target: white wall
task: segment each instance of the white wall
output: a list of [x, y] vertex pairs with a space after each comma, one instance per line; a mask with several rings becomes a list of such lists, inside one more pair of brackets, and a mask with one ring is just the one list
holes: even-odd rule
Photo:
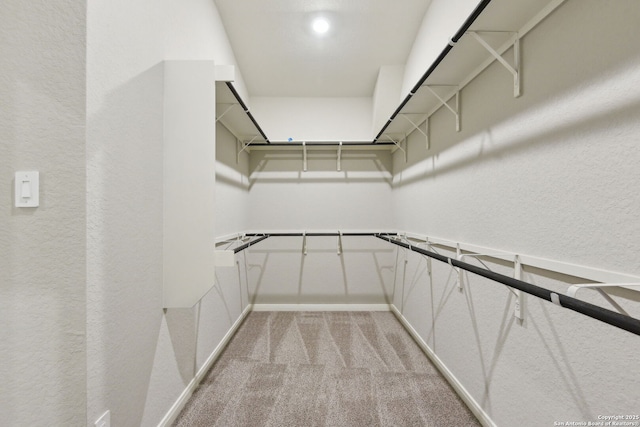
[[432, 0], [426, 12], [408, 58], [405, 64], [403, 81], [401, 93], [403, 99], [416, 84], [446, 46], [480, 1], [476, 0]]
[[76, 424], [91, 424], [107, 409], [111, 410], [112, 425], [122, 426], [157, 425], [187, 386], [238, 317], [248, 298], [240, 293], [238, 271], [218, 271], [214, 288], [193, 309], [162, 309], [163, 202], [163, 60], [168, 59], [199, 59], [234, 65], [233, 57], [213, 3], [207, 0], [158, 2], [96, 1], [88, 4], [87, 95], [88, 126], [87, 133], [88, 286], [87, 293], [87, 365], [89, 373], [87, 384], [88, 408], [85, 421]]
[[149, 390], [152, 368], [163, 320], [162, 306], [163, 150], [163, 10], [153, 2], [91, 2], [88, 6], [87, 95], [87, 208], [88, 212], [87, 355], [88, 378], [87, 385], [88, 410], [86, 424], [92, 424], [105, 410], [111, 410], [111, 425], [133, 426], [141, 424], [146, 401], [158, 399]]
[[271, 141], [287, 141], [290, 137], [295, 141], [372, 141], [372, 98], [368, 97], [338, 98], [297, 98], [255, 97], [251, 99], [251, 112]]
[[[640, 94], [636, 82], [640, 80], [640, 65], [635, 44], [620, 41], [639, 39], [640, 4], [632, 0], [616, 1], [568, 1], [522, 40], [523, 70], [523, 97], [512, 98], [512, 79], [500, 64], [494, 64], [462, 90], [462, 132], [455, 133], [449, 112], [441, 109], [430, 119], [432, 150], [427, 153], [421, 136], [414, 134], [409, 142], [409, 163], [397, 154], [394, 159], [394, 215], [398, 228], [510, 252], [532, 255], [635, 275], [640, 275], [640, 229], [637, 225], [639, 168]], [[463, 294], [455, 290], [450, 267], [434, 262], [433, 281], [429, 280], [424, 259], [411, 254], [404, 281], [404, 315], [497, 425], [552, 425], [554, 421], [597, 421], [597, 415], [637, 413], [640, 379], [636, 366], [640, 342], [628, 333], [530, 296], [526, 302], [527, 317], [523, 325], [516, 324], [511, 315], [513, 300], [502, 286], [471, 276]], [[528, 268], [524, 280], [562, 292], [580, 280]], [[615, 298], [636, 318], [640, 314], [638, 293], [615, 291]], [[585, 290], [581, 297], [607, 306], [596, 294]], [[489, 264], [493, 268], [512, 275], [508, 266]]]
[[306, 238], [307, 255], [303, 255], [303, 237], [271, 237], [249, 249], [249, 266], [250, 300], [257, 304], [390, 304], [393, 294], [393, 274], [395, 251], [388, 243], [374, 237], [343, 236], [340, 256], [338, 253], [338, 238], [330, 236], [312, 236]]
[[218, 123], [216, 137], [216, 163], [215, 167], [216, 179], [215, 195], [216, 199], [216, 233], [218, 237], [245, 231], [248, 226], [249, 196], [249, 157], [246, 151], [236, 157], [236, 139], [222, 124]]
[[404, 65], [390, 65], [380, 67], [373, 95], [373, 113], [372, 134], [375, 137], [389, 119], [402, 100], [400, 95], [403, 83], [404, 69]]
[[214, 60], [173, 60], [164, 62], [163, 190], [163, 307], [174, 308], [192, 307], [210, 290], [215, 278], [215, 192], [216, 124], [212, 118], [216, 116], [215, 73]]
[[186, 2], [174, 0], [165, 0], [166, 10], [166, 23], [164, 27], [165, 50], [164, 58], [168, 60], [208, 60], [215, 59], [216, 65], [235, 65], [235, 76], [234, 87], [246, 103], [251, 106], [250, 99], [245, 86], [241, 71], [237, 66], [235, 56], [228, 39], [221, 17], [213, 0], [190, 0]]
[[[85, 207], [85, 24], [86, 2], [70, 0], [25, 2], [12, 0], [3, 2], [0, 17], [0, 205], [0, 401], [0, 419], [3, 425], [83, 425], [85, 417], [85, 339], [86, 258]], [[21, 170], [38, 170], [40, 174], [40, 206], [36, 208], [14, 208], [13, 173]]]
[[294, 150], [252, 151], [250, 161], [249, 227], [256, 230], [317, 229], [373, 229], [388, 228], [393, 226], [391, 204], [380, 205], [380, 201], [391, 199], [391, 160], [389, 151], [343, 149], [340, 173], [337, 169], [337, 150], [337, 149], [308, 150], [308, 172], [303, 172], [303, 155], [301, 149]]
[[[391, 200], [391, 160], [389, 152], [372, 150], [356, 151], [342, 150], [341, 172], [337, 172], [337, 153], [335, 149], [309, 150], [308, 154], [308, 172], [303, 172], [302, 150], [266, 151], [252, 151], [250, 161], [249, 228], [258, 231], [285, 230], [289, 231], [388, 230], [393, 226], [391, 204], [384, 202]], [[385, 268], [392, 262], [390, 248], [380, 248], [372, 237], [344, 237], [345, 255], [337, 257], [337, 237], [308, 237], [308, 256], [302, 257], [302, 238], [272, 237], [250, 249], [252, 299], [258, 303], [385, 303]]]

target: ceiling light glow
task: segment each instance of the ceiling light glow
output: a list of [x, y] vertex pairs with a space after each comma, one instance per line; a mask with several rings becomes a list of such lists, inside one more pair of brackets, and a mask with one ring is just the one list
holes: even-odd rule
[[329, 30], [330, 26], [329, 22], [326, 19], [322, 18], [318, 18], [313, 21], [312, 27], [314, 31], [318, 34], [324, 34]]

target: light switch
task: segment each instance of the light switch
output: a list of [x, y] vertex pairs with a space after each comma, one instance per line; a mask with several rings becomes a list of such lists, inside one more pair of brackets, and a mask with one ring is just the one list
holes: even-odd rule
[[23, 171], [15, 173], [15, 207], [39, 207], [39, 171]]

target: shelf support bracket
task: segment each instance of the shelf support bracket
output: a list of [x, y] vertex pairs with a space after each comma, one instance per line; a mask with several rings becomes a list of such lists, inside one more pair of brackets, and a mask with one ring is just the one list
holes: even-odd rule
[[[216, 123], [221, 120], [224, 116], [226, 114], [231, 110], [237, 105], [239, 105], [240, 104], [231, 103], [228, 108], [225, 109], [216, 119]], [[225, 104], [218, 104], [221, 105], [227, 105]]]
[[[454, 266], [455, 272], [456, 270], [458, 281], [457, 279], [458, 291], [462, 293], [464, 288], [463, 283], [463, 276], [462, 269], [455, 267]], [[460, 261], [462, 261], [463, 257], [461, 250], [460, 244], [456, 242], [456, 259]]]
[[425, 127], [425, 131], [424, 131], [413, 121], [405, 114], [398, 114], [400, 115], [406, 120], [413, 126], [413, 129], [419, 131], [425, 138], [427, 152], [430, 148], [430, 142], [428, 133], [429, 131], [429, 116], [428, 116], [424, 119]]
[[304, 231], [303, 234], [303, 249], [302, 254], [306, 256], [307, 254], [307, 244], [306, 231]]
[[[492, 47], [480, 36], [478, 32], [470, 31], [469, 33], [497, 60], [513, 75], [514, 81], [514, 97], [518, 98], [521, 94], [520, 87], [520, 40], [517, 32], [508, 32], [514, 35], [514, 42], [513, 46], [514, 56], [514, 66], [512, 66]], [[482, 31], [489, 33], [499, 33], [502, 31]]]
[[341, 160], [342, 146], [343, 144], [341, 140], [339, 143], [337, 154], [337, 170], [338, 172], [341, 171]]
[[588, 284], [582, 284], [572, 285], [568, 290], [566, 295], [576, 298], [576, 294], [580, 289], [587, 288], [592, 288], [599, 292], [618, 312], [624, 315], [629, 316], [629, 314], [614, 300], [603, 290], [600, 288], [607, 287], [623, 286], [626, 287], [640, 287], [640, 283], [592, 283]]
[[[431, 257], [426, 257], [427, 266], [427, 270], [430, 281], [431, 283], [432, 279], [432, 261]], [[426, 248], [433, 251], [433, 248], [429, 240], [429, 236], [425, 237], [425, 244]]]
[[[425, 87], [440, 101], [442, 107], [443, 105], [454, 114], [456, 121], [456, 131], [460, 133], [461, 127], [460, 123], [459, 104], [459, 94], [460, 92], [458, 86], [444, 85], [422, 85]], [[436, 92], [433, 87], [456, 87], [455, 98], [455, 109]]]
[[302, 143], [303, 151], [303, 171], [306, 172], [307, 170], [308, 163], [307, 160], [307, 151], [306, 142], [303, 141]]
[[[524, 293], [519, 290], [513, 290], [516, 298], [514, 308], [514, 316], [520, 321], [524, 321]], [[521, 261], [519, 255], [515, 255], [514, 260], [514, 278], [518, 280], [522, 280], [522, 266]]]
[[343, 250], [342, 243], [342, 232], [338, 230], [338, 235], [337, 250], [337, 254], [338, 256], [342, 255]]
[[401, 145], [387, 134], [384, 135], [398, 148], [404, 153], [405, 164], [407, 161], [407, 153], [401, 146]]
[[242, 149], [240, 149], [237, 153], [236, 159], [236, 163], [239, 163], [239, 159], [240, 155], [243, 151], [247, 150], [256, 138], [258, 138], [258, 135], [256, 135], [247, 143], [246, 144], [242, 141], [240, 141], [242, 145]]

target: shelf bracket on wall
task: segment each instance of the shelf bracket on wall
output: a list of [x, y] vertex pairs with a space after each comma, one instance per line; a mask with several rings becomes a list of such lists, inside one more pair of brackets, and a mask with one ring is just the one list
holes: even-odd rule
[[[476, 259], [486, 270], [491, 271], [491, 269], [482, 260], [478, 258], [483, 256], [488, 257], [502, 256], [502, 253], [472, 253], [460, 254], [460, 245], [456, 244], [457, 259], [463, 262], [465, 257], [471, 257]], [[519, 290], [508, 287], [509, 291], [512, 292], [516, 299], [514, 309], [514, 316], [521, 321], [524, 320], [524, 294]], [[522, 266], [519, 255], [515, 255], [514, 260], [514, 278], [518, 280], [522, 280]], [[459, 287], [462, 288], [462, 270], [457, 268], [459, 277]]]
[[[425, 247], [428, 250], [437, 254], [438, 252], [436, 248], [434, 246], [430, 241], [428, 236], [426, 236], [424, 241]], [[431, 278], [432, 276], [432, 261], [430, 257], [425, 257], [426, 259], [428, 276]]]
[[401, 113], [397, 114], [401, 116], [412, 125], [413, 129], [418, 131], [425, 137], [426, 147], [427, 152], [430, 148], [429, 131], [429, 116], [426, 116], [423, 121], [425, 125], [425, 130], [420, 129], [419, 125], [417, 124], [408, 117], [409, 113]]
[[577, 293], [580, 289], [587, 288], [591, 288], [599, 292], [619, 313], [629, 316], [629, 314], [614, 300], [603, 290], [600, 288], [613, 287], [640, 287], [640, 283], [591, 283], [589, 284], [579, 284], [573, 285], [568, 289], [567, 294], [569, 296], [575, 298]]
[[231, 110], [237, 105], [240, 105], [236, 103], [231, 103], [233, 104], [217, 104], [220, 105], [229, 105], [216, 119], [216, 123], [221, 120], [224, 116], [226, 114]]
[[[456, 121], [456, 130], [457, 132], [461, 131], [459, 108], [459, 97], [460, 91], [458, 85], [424, 85], [421, 87], [426, 87], [440, 102], [442, 107], [444, 106], [450, 111], [454, 114]], [[455, 109], [441, 96], [433, 89], [435, 87], [452, 87], [456, 89], [455, 94]]]
[[343, 144], [341, 140], [339, 143], [337, 154], [337, 170], [338, 172], [341, 171], [341, 160], [342, 146]]
[[[522, 291], [513, 289], [516, 298], [514, 308], [514, 316], [520, 321], [524, 321], [524, 294]], [[521, 261], [519, 255], [515, 255], [514, 260], [514, 278], [518, 280], [522, 280], [522, 266]]]
[[[452, 266], [456, 272], [457, 274], [457, 280], [458, 290], [459, 292], [463, 292], [463, 278], [462, 269], [455, 267]], [[461, 252], [460, 244], [456, 242], [456, 259], [460, 261], [462, 260], [463, 256]]]
[[[401, 146], [399, 142], [392, 138], [387, 134], [384, 135], [399, 149], [404, 153], [404, 158], [406, 164], [407, 161], [407, 153]], [[405, 138], [406, 140], [406, 137]]]
[[307, 162], [307, 151], [306, 142], [303, 141], [302, 143], [303, 151], [303, 171], [306, 172], [308, 163]]
[[[427, 258], [426, 263], [427, 261], [427, 270], [429, 278], [432, 280], [432, 261], [430, 257], [425, 257]], [[428, 235], [425, 239], [425, 244], [426, 248], [432, 251], [435, 251], [429, 240], [429, 239]]]
[[307, 231], [303, 232], [303, 250], [302, 252], [306, 257], [307, 253], [307, 243], [306, 232]]
[[338, 239], [337, 244], [337, 254], [338, 256], [342, 255], [343, 250], [342, 243], [342, 232], [338, 230], [338, 234], [337, 239]]
[[[255, 139], [258, 138], [258, 135], [256, 135], [247, 143], [246, 144], [242, 141], [236, 140], [239, 141], [242, 145], [242, 149], [238, 150], [237, 151], [236, 159], [236, 163], [239, 163], [239, 159], [240, 155], [243, 151], [248, 150], [248, 149]], [[237, 150], [237, 146], [236, 144], [236, 148]]]
[[[520, 86], [520, 40], [518, 32], [504, 31], [470, 31], [467, 33], [471, 35], [514, 76], [514, 97], [518, 97], [521, 95]], [[514, 64], [513, 66], [506, 61], [503, 56], [498, 53], [494, 48], [490, 46], [488, 42], [478, 33], [508, 33], [514, 36], [513, 50], [514, 54]]]

